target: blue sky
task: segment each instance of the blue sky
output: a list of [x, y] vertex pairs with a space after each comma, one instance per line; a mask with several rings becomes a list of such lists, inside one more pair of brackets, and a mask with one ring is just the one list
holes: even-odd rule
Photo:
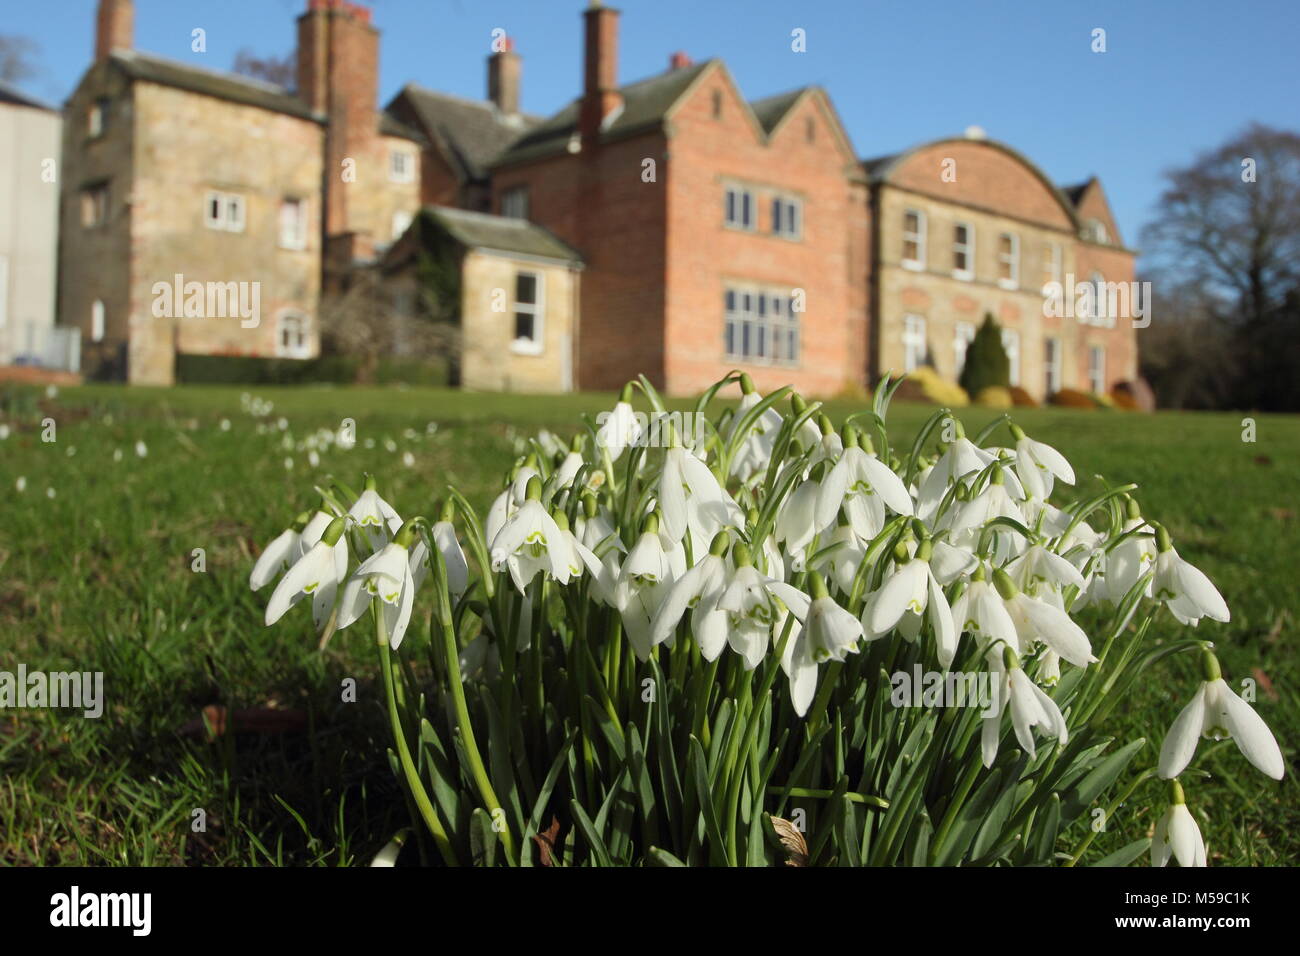
[[[876, 156], [980, 124], [990, 136], [1023, 151], [1059, 183], [1100, 175], [1126, 241], [1134, 246], [1160, 188], [1160, 171], [1179, 165], [1253, 121], [1300, 127], [1296, 42], [1300, 35], [1300, 5], [1293, 0], [1243, 0], [1231, 5], [1214, 0], [988, 0], [978, 3], [931, 0], [622, 0], [620, 80], [631, 81], [663, 70], [672, 51], [725, 58], [746, 97], [751, 99], [809, 84], [826, 86], [860, 156]], [[485, 96], [485, 59], [494, 27], [508, 31], [524, 58], [523, 103], [527, 111], [549, 114], [577, 93], [581, 75], [581, 12], [588, 0], [372, 0], [376, 24], [382, 29], [381, 98], [385, 102], [408, 81], [474, 98]], [[143, 50], [224, 69], [242, 47], [263, 55], [284, 53], [295, 45], [295, 18], [307, 0], [136, 0], [136, 45]], [[0, 32], [29, 36], [39, 44], [40, 75], [23, 84], [33, 93], [58, 102], [72, 90], [92, 55], [95, 0], [3, 0]], [[195, 26], [207, 30], [207, 53], [192, 54], [189, 39]], [[1106, 29], [1106, 53], [1091, 52], [1091, 31]], [[806, 30], [807, 51], [791, 52], [791, 30]]]

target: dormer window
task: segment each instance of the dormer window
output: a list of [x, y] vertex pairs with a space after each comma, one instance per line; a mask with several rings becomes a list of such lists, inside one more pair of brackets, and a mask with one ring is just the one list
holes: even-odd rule
[[1086, 222], [1085, 231], [1085, 236], [1095, 242], [1105, 244], [1109, 243], [1109, 238], [1108, 231], [1104, 223], [1096, 219], [1091, 219]]

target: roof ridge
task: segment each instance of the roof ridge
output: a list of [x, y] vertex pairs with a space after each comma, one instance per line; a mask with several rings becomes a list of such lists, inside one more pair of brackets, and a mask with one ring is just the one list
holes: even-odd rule
[[244, 84], [251, 87], [258, 88], [265, 92], [288, 97], [294, 97], [294, 92], [287, 87], [231, 70], [220, 70], [144, 51], [119, 48], [111, 51], [110, 57], [125, 60], [136, 59], [156, 62], [165, 66], [180, 68]]
[[[479, 108], [486, 112], [503, 116], [511, 115], [501, 112], [491, 100], [478, 100], [456, 94], [434, 89], [413, 81], [409, 81], [403, 86], [402, 90], [413, 90], [420, 94], [436, 97], [465, 105]], [[521, 111], [517, 114], [529, 120], [541, 120], [547, 117]]]

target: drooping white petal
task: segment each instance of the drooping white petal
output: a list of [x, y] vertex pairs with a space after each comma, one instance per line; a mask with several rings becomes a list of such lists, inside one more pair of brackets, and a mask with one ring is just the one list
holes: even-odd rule
[[251, 571], [249, 580], [250, 588], [255, 591], [260, 589], [270, 582], [274, 577], [300, 556], [298, 549], [299, 533], [291, 529], [287, 529], [267, 544]]
[[1162, 745], [1158, 766], [1159, 777], [1171, 779], [1180, 775], [1190, 762], [1195, 752], [1205, 722], [1206, 712], [1206, 694], [1207, 684], [1203, 683], [1191, 700], [1180, 713], [1171, 726]]
[[1223, 708], [1228, 730], [1244, 756], [1251, 764], [1271, 778], [1281, 780], [1284, 775], [1285, 766], [1280, 749], [1274, 736], [1264, 721], [1249, 704], [1240, 697], [1220, 677], [1219, 702]]

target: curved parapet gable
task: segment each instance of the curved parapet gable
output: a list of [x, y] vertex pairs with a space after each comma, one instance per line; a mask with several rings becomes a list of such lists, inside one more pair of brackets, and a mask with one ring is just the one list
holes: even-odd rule
[[876, 182], [1013, 217], [1077, 232], [1079, 221], [1074, 208], [1062, 193], [1034, 163], [1010, 147], [991, 140], [972, 138], [949, 138], [924, 144], [873, 165], [871, 172]]

